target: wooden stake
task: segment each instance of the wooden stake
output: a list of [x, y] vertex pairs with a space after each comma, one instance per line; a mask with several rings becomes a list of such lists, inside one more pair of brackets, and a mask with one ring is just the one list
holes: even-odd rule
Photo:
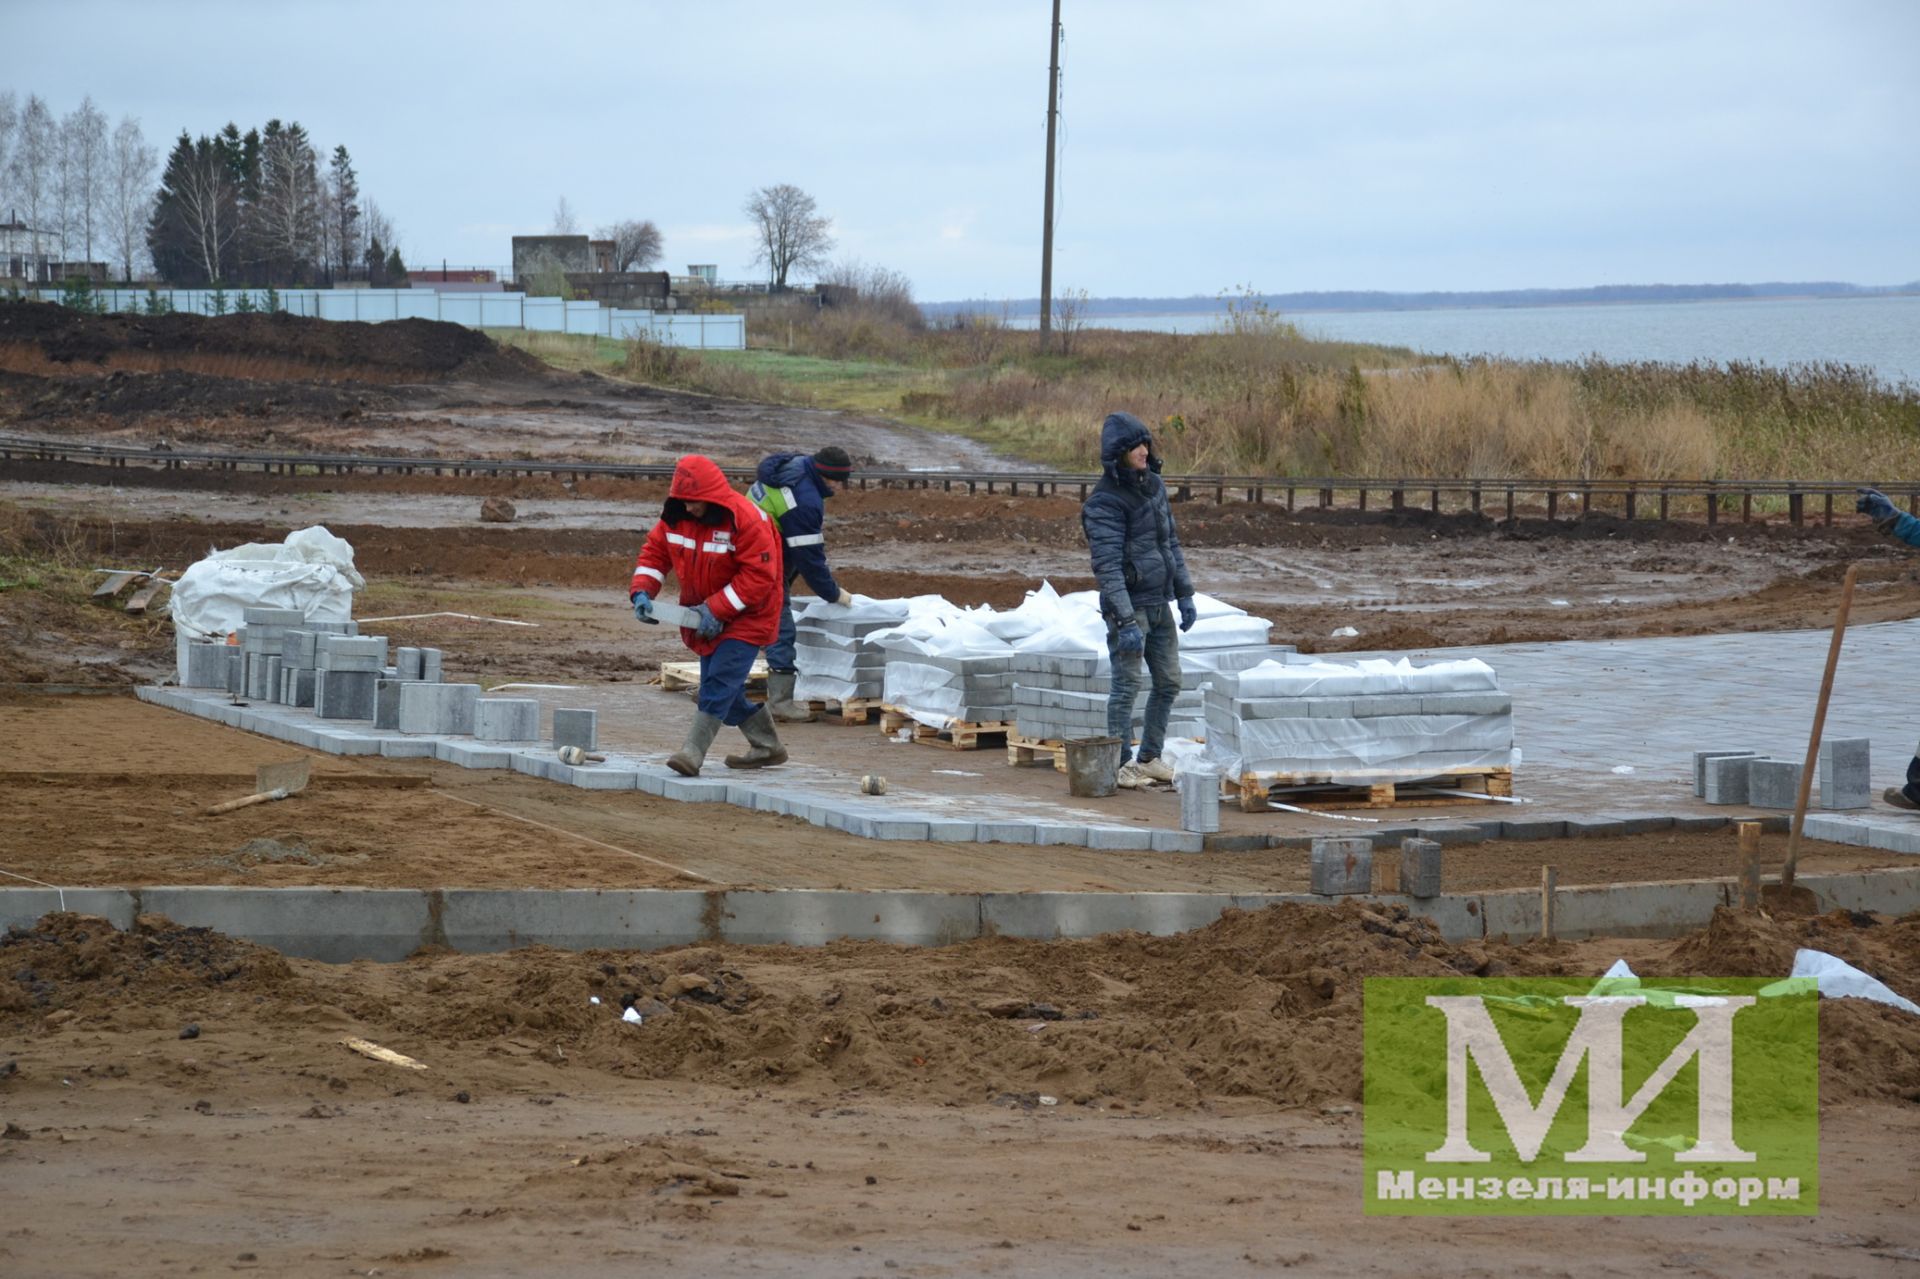
[[1541, 872], [1541, 939], [1549, 942], [1557, 940], [1555, 898], [1557, 886], [1557, 866], [1543, 865]]
[[1820, 740], [1857, 578], [1857, 566], [1849, 566], [1844, 579], [1842, 596], [1839, 604], [1802, 773], [1781, 879], [1783, 889], [1791, 890], [1795, 882], [1798, 849], [1817, 761]]
[[1757, 822], [1738, 822], [1737, 826], [1739, 853], [1737, 879], [1741, 909], [1750, 912], [1759, 908], [1761, 889], [1760, 848], [1761, 825]]

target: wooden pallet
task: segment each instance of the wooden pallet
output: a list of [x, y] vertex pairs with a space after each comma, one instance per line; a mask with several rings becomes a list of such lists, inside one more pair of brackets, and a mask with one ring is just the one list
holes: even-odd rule
[[883, 704], [880, 722], [882, 732], [890, 735], [911, 727], [914, 742], [955, 750], [977, 750], [986, 745], [981, 738], [1011, 736], [1014, 725], [1005, 721], [988, 721], [982, 722], [952, 721], [946, 729], [937, 729], [922, 723], [896, 707]]
[[844, 726], [865, 725], [871, 722], [874, 715], [884, 715], [884, 707], [878, 699], [854, 698], [837, 701], [815, 700], [798, 704], [806, 706], [818, 715], [822, 721], [838, 723]]
[[1315, 775], [1263, 773], [1250, 773], [1222, 778], [1223, 798], [1237, 798], [1243, 812], [1268, 812], [1268, 796], [1277, 789], [1274, 799], [1296, 807], [1315, 809], [1373, 809], [1451, 805], [1474, 802], [1471, 798], [1433, 793], [1437, 791], [1473, 792], [1491, 797], [1512, 797], [1512, 768], [1495, 767], [1408, 782], [1392, 780], [1369, 781], [1364, 773], [1341, 772], [1338, 783]]
[[1007, 761], [1010, 766], [1022, 766], [1044, 761], [1050, 762], [1055, 771], [1065, 773], [1067, 768], [1064, 744], [1061, 740], [1028, 738], [1010, 729], [1007, 734]]
[[[659, 683], [664, 690], [672, 692], [679, 691], [697, 692], [700, 680], [699, 662], [686, 661], [661, 662]], [[768, 668], [763, 660], [756, 660], [749, 672], [748, 683], [749, 696], [758, 693], [764, 697]]]

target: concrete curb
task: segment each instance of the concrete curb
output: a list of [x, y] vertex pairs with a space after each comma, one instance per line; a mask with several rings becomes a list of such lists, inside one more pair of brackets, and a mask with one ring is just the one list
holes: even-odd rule
[[[1141, 893], [960, 893], [824, 890], [541, 890], [167, 887], [147, 888], [0, 888], [0, 927], [29, 927], [43, 915], [63, 908], [104, 917], [122, 929], [143, 913], [162, 913], [180, 925], [209, 927], [299, 957], [331, 962], [396, 961], [424, 945], [441, 945], [466, 953], [487, 953], [536, 944], [565, 949], [656, 949], [708, 943], [816, 946], [843, 939], [937, 946], [996, 935], [1048, 940], [1086, 938], [1127, 930], [1162, 937], [1204, 927], [1230, 908], [1253, 910], [1276, 904], [1331, 905], [1334, 900], [1309, 894]], [[1560, 938], [1674, 936], [1706, 924], [1715, 908], [1733, 902], [1732, 881], [1699, 880], [1567, 888], [1559, 893], [1557, 931]], [[1399, 904], [1432, 921], [1448, 942], [1537, 935], [1540, 904], [1537, 890], [1442, 895], [1428, 900], [1380, 894], [1360, 899]], [[1800, 876], [1823, 910], [1838, 908], [1901, 915], [1920, 909], [1920, 868]]]

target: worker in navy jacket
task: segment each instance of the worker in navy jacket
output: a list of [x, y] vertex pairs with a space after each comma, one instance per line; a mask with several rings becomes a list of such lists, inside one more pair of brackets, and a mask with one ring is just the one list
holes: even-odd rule
[[[1860, 489], [1856, 509], [1871, 516], [1880, 530], [1914, 547], [1920, 547], [1920, 518], [1899, 511], [1887, 496], [1871, 488]], [[1910, 811], [1920, 811], [1920, 748], [1908, 765], [1906, 785], [1888, 789], [1883, 793], [1883, 800], [1891, 806]]]
[[785, 570], [783, 602], [777, 640], [767, 648], [768, 682], [767, 702], [776, 721], [805, 722], [815, 719], [814, 711], [793, 701], [797, 672], [792, 596], [793, 581], [803, 576], [816, 596], [832, 604], [845, 598], [828, 562], [823, 531], [825, 500], [835, 494], [834, 484], [844, 484], [851, 472], [851, 459], [844, 449], [831, 444], [813, 454], [783, 453], [767, 456], [760, 464], [747, 496], [769, 514], [778, 525], [784, 546]]

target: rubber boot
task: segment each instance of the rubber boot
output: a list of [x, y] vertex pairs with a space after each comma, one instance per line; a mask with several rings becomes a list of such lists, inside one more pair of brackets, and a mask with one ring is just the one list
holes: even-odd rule
[[740, 769], [760, 768], [778, 765], [787, 761], [788, 753], [778, 738], [773, 718], [764, 705], [739, 726], [750, 744], [750, 748], [745, 754], [725, 756], [725, 763], [729, 768]]
[[793, 698], [797, 675], [792, 671], [770, 671], [768, 675], [767, 696], [767, 705], [774, 719], [782, 723], [797, 723], [814, 722], [818, 717], [811, 707], [796, 703]]
[[667, 764], [674, 772], [687, 777], [698, 776], [711, 743], [722, 725], [719, 717], [703, 712], [697, 712], [681, 749], [667, 760]]

